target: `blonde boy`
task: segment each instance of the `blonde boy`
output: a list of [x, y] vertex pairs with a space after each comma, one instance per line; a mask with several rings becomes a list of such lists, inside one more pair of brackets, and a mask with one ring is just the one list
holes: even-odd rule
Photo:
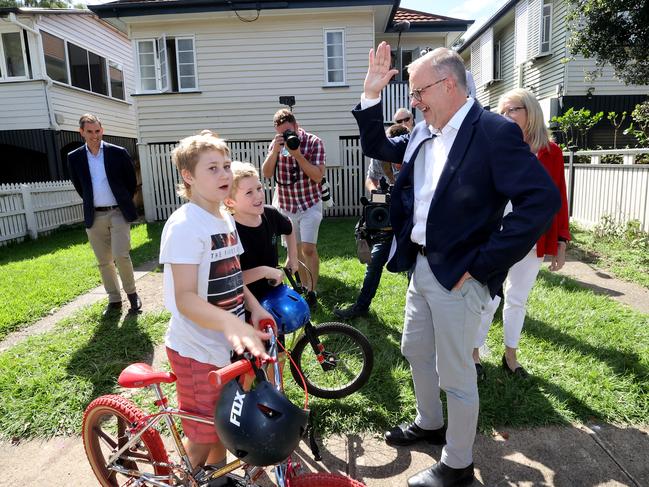
[[286, 235], [287, 251], [287, 260], [285, 265], [295, 273], [298, 269], [297, 244], [290, 219], [279, 212], [276, 208], [264, 204], [264, 190], [259, 178], [259, 174], [253, 164], [235, 161], [232, 163], [233, 181], [229, 197], [224, 202], [233, 214], [244, 251], [241, 260], [244, 282], [257, 299], [261, 300], [272, 288], [283, 281], [283, 271], [277, 268], [278, 264], [277, 244], [281, 235]]
[[[232, 182], [230, 154], [227, 145], [209, 132], [182, 139], [171, 155], [182, 179], [178, 193], [189, 201], [173, 213], [165, 224], [161, 239], [160, 262], [164, 264], [164, 303], [172, 314], [165, 340], [167, 352], [172, 369], [177, 376], [177, 391], [179, 407], [192, 412], [209, 416], [213, 415], [218, 396], [217, 390], [207, 383], [207, 372], [229, 364], [231, 349], [240, 354], [246, 349], [256, 356], [267, 358], [262, 341], [269, 336], [243, 322], [245, 307], [251, 314], [251, 322], [257, 326], [262, 318], [271, 318], [244, 285], [238, 256], [243, 252], [232, 217], [224, 210], [222, 203], [229, 193]], [[206, 464], [220, 465], [225, 463], [225, 451], [212, 426], [183, 419], [184, 445], [194, 468]]]

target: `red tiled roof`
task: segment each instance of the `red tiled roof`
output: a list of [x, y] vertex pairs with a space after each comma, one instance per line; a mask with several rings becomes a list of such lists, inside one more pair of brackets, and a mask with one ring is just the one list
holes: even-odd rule
[[406, 20], [412, 23], [421, 22], [433, 22], [438, 21], [457, 20], [461, 20], [453, 18], [430, 13], [409, 9], [403, 8], [399, 8], [396, 13], [394, 17], [394, 22], [406, 21]]

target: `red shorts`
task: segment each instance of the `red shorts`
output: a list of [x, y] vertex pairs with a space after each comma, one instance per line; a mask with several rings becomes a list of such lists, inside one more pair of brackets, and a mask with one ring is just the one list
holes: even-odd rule
[[[182, 411], [213, 417], [219, 396], [219, 390], [208, 383], [208, 375], [210, 371], [219, 369], [215, 365], [203, 363], [188, 357], [181, 356], [178, 352], [167, 347], [167, 355], [173, 372], [177, 378], [176, 386], [178, 406]], [[194, 443], [205, 444], [212, 444], [220, 442], [213, 423], [202, 423], [186, 419], [181, 419], [182, 425], [185, 436]]]

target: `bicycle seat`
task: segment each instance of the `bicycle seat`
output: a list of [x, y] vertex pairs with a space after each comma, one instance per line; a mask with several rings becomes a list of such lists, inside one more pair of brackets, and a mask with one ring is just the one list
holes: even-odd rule
[[139, 388], [148, 386], [153, 384], [166, 383], [172, 383], [176, 381], [176, 376], [170, 372], [163, 372], [154, 370], [149, 364], [143, 363], [136, 363], [128, 366], [120, 373], [118, 380], [119, 385], [126, 388]]

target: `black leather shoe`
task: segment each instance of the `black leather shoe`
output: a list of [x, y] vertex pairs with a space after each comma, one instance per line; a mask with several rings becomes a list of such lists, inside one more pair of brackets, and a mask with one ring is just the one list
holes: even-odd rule
[[141, 299], [139, 297], [136, 291], [135, 293], [127, 294], [127, 295], [130, 305], [129, 313], [136, 313], [141, 309], [142, 305]]
[[506, 359], [505, 354], [502, 357], [502, 364], [503, 368], [508, 374], [513, 375], [522, 379], [526, 379], [529, 377], [529, 373], [521, 366], [516, 367], [513, 371], [509, 366]]
[[122, 304], [121, 301], [119, 302], [109, 302], [106, 307], [102, 313], [102, 316], [106, 317], [115, 314], [120, 313], [122, 308]]
[[333, 313], [337, 318], [345, 320], [349, 320], [360, 316], [364, 316], [368, 314], [368, 309], [359, 307], [356, 303], [346, 308], [334, 308]]
[[486, 372], [482, 364], [480, 363], [475, 363], [475, 367], [478, 381], [481, 382], [486, 380]]
[[474, 468], [473, 464], [461, 469], [452, 468], [439, 461], [430, 468], [422, 471], [409, 478], [407, 483], [408, 487], [455, 487], [468, 486], [472, 484], [474, 480]]
[[384, 438], [387, 444], [392, 445], [405, 446], [413, 444], [419, 441], [426, 441], [435, 445], [444, 445], [446, 442], [446, 426], [433, 430], [426, 430], [421, 428], [413, 422], [408, 425], [403, 424], [393, 428], [384, 434]]

